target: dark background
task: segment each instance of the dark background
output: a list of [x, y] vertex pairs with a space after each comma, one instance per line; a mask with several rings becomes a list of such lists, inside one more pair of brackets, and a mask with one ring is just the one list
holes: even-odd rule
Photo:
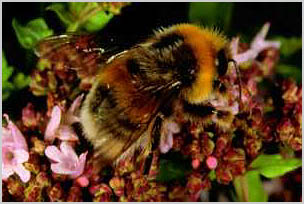
[[[114, 38], [116, 43], [122, 45], [126, 44], [131, 45], [146, 38], [156, 27], [171, 25], [177, 23], [188, 22], [188, 17], [189, 3], [133, 3], [122, 10], [121, 15], [114, 17], [106, 27], [100, 31], [98, 35], [105, 39]], [[295, 36], [301, 37], [302, 29], [302, 3], [234, 3], [233, 8], [232, 17], [229, 30], [226, 34], [230, 37], [239, 34], [253, 36], [260, 27], [266, 22], [271, 22], [271, 28], [268, 36], [272, 36], [279, 35], [288, 37]], [[3, 46], [2, 50], [5, 52], [8, 64], [29, 75], [31, 71], [35, 66], [35, 60], [28, 60], [36, 57], [32, 54], [27, 52], [19, 44], [12, 26], [12, 19], [15, 18], [22, 24], [26, 24], [30, 20], [40, 17], [44, 18], [50, 28], [54, 29], [56, 35], [63, 33], [65, 29], [54, 12], [44, 10], [50, 3], [6, 3], [2, 3], [3, 15], [2, 29], [3, 33]], [[3, 102], [3, 112], [7, 113], [16, 117], [26, 105], [27, 101], [35, 101], [38, 103], [45, 103], [44, 97], [34, 97], [31, 93], [26, 90], [22, 90], [11, 95], [7, 100]]]

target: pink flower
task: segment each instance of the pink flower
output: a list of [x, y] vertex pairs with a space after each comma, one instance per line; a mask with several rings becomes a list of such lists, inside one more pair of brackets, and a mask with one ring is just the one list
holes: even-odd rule
[[21, 180], [25, 183], [29, 181], [31, 176], [29, 171], [25, 169], [25, 168], [22, 164], [27, 161], [28, 161], [29, 157], [28, 148], [25, 138], [15, 124], [11, 121], [9, 119], [8, 115], [4, 114], [8, 124], [7, 127], [2, 127], [2, 179], [6, 180], [7, 178], [15, 173], [17, 173]]
[[82, 100], [84, 95], [83, 94], [79, 96], [73, 101], [73, 102], [69, 109], [68, 110], [66, 114], [66, 121], [64, 121], [68, 124], [72, 124], [78, 122], [80, 122], [80, 120], [78, 116], [79, 107], [80, 107]]
[[238, 54], [238, 50], [239, 38], [234, 38], [231, 43], [230, 46], [232, 55], [234, 60], [239, 64], [247, 61], [254, 60], [262, 50], [266, 49], [271, 47], [278, 48], [280, 47], [280, 43], [275, 41], [269, 41], [265, 40], [265, 38], [268, 32], [270, 25], [270, 23], [266, 23], [255, 37], [251, 43], [250, 45], [250, 49], [242, 53]]
[[54, 106], [53, 110], [52, 111], [51, 118], [46, 128], [45, 135], [45, 140], [48, 141], [53, 142], [55, 138], [57, 138], [64, 141], [78, 141], [78, 137], [74, 131], [73, 130], [71, 126], [74, 123], [79, 122], [78, 111], [80, 105], [83, 97], [83, 95], [80, 96], [76, 98], [71, 106], [65, 114], [62, 113], [62, 111], [59, 106]]
[[51, 169], [54, 173], [61, 174], [69, 175], [70, 179], [75, 179], [83, 173], [85, 165], [87, 152], [81, 154], [78, 159], [78, 157], [74, 150], [68, 143], [64, 142], [63, 141], [60, 145], [60, 150], [55, 146], [48, 146], [45, 151], [45, 155], [54, 162], [51, 165]]
[[26, 107], [22, 109], [22, 121], [25, 126], [31, 128], [37, 127], [40, 118], [40, 114], [35, 112], [34, 107], [32, 103], [28, 103]]
[[193, 160], [192, 161], [192, 165], [193, 169], [198, 169], [199, 165], [200, 167], [200, 163], [199, 159], [195, 159]]
[[209, 169], [215, 169], [217, 166], [217, 159], [213, 156], [208, 156], [207, 160], [206, 158], [206, 163]]
[[166, 153], [172, 148], [173, 144], [173, 134], [177, 133], [181, 130], [180, 129], [177, 123], [173, 122], [174, 121], [165, 120], [163, 123], [161, 130], [161, 135], [159, 148], [160, 148], [161, 153]]
[[76, 183], [80, 185], [82, 187], [87, 187], [89, 184], [89, 178], [88, 180], [87, 176], [83, 176], [85, 175], [81, 176], [76, 179]]

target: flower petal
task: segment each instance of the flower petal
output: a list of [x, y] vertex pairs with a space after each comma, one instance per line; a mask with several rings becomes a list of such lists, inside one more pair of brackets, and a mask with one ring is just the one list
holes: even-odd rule
[[74, 149], [66, 142], [62, 142], [60, 145], [60, 149], [64, 156], [68, 158], [69, 158], [69, 160], [73, 163], [79, 162], [77, 154], [76, 154]]
[[10, 146], [2, 146], [2, 165], [6, 166], [6, 167], [8, 166], [15, 165], [15, 161], [13, 159], [14, 155], [13, 150], [14, 152], [14, 147]]
[[50, 159], [57, 162], [61, 162], [62, 158], [61, 154], [62, 156], [62, 154], [57, 147], [52, 145], [53, 146], [48, 146], [45, 150], [45, 155]]
[[55, 139], [55, 135], [56, 131], [60, 124], [61, 118], [61, 108], [60, 110], [59, 106], [54, 106], [53, 110], [52, 111], [51, 118], [46, 128], [45, 135], [44, 139], [47, 141], [51, 141], [51, 142]]
[[159, 146], [161, 153], [166, 153], [172, 148], [173, 144], [173, 135], [170, 131], [170, 133], [161, 135], [160, 144]]
[[165, 120], [162, 126], [161, 131], [160, 145], [159, 146], [160, 150], [162, 153], [166, 153], [172, 148], [173, 144], [173, 134], [177, 133], [181, 130], [180, 129], [177, 123], [173, 121], [167, 120]]
[[72, 179], [74, 179], [80, 176], [83, 172], [84, 171], [79, 168], [78, 168], [76, 169], [75, 170], [73, 173], [69, 174], [69, 177]]
[[269, 23], [265, 23], [257, 35], [256, 35], [251, 43], [251, 47], [257, 46], [259, 44], [258, 42], [265, 39], [270, 27], [270, 23], [268, 22]]
[[173, 133], [178, 133], [180, 130], [180, 128], [176, 122], [168, 122], [167, 127], [169, 132], [170, 131]]
[[80, 121], [80, 119], [77, 115], [77, 113], [81, 104], [82, 100], [84, 95], [83, 94], [79, 96], [73, 101], [73, 102], [71, 106], [68, 110], [66, 116], [66, 122], [69, 126], [70, 125], [72, 124]]
[[69, 175], [74, 173], [75, 171], [73, 169], [69, 169], [67, 164], [66, 166], [64, 163], [55, 163], [51, 164], [51, 170], [56, 173], [59, 174]]
[[12, 145], [10, 144], [14, 143], [14, 141], [12, 135], [11, 130], [5, 127], [2, 127], [2, 145], [6, 145], [7, 144]]
[[2, 180], [5, 180], [14, 173], [14, 171], [12, 167], [13, 166], [7, 166], [3, 164], [2, 165]]
[[28, 161], [29, 157], [29, 153], [26, 151], [22, 149], [17, 150], [19, 149], [15, 150], [14, 153], [14, 159], [16, 159], [17, 163], [17, 164], [21, 164], [27, 161]]
[[[28, 150], [28, 147], [25, 139], [23, 135], [16, 125], [10, 120], [9, 121], [9, 116], [6, 114], [4, 114], [4, 116], [6, 119], [8, 123], [7, 129], [11, 132], [12, 139], [14, 143], [14, 147], [21, 149]], [[9, 133], [7, 132], [6, 132], [7, 134]], [[10, 135], [5, 135], [8, 136]]]
[[265, 49], [270, 47], [279, 48], [280, 46], [280, 42], [274, 41], [269, 41], [265, 40], [265, 38], [268, 32], [270, 25], [270, 23], [266, 23], [259, 32], [254, 38], [250, 45], [250, 49], [245, 52], [241, 53], [242, 54], [237, 54], [236, 49], [236, 43], [239, 43], [235, 40], [231, 42], [233, 43], [229, 46], [234, 49], [232, 49], [233, 58], [237, 63], [238, 64], [248, 61], [253, 60], [257, 57], [260, 52]]
[[238, 49], [239, 41], [239, 37], [236, 37], [232, 39], [230, 45], [230, 49], [232, 56], [234, 56], [238, 54]]
[[73, 101], [73, 102], [71, 106], [68, 111], [72, 113], [75, 113], [80, 106], [83, 98], [84, 96], [84, 94], [83, 94], [79, 96]]
[[88, 153], [88, 151], [86, 152], [81, 154], [79, 158], [79, 165], [82, 169], [82, 172], [84, 170], [86, 159], [86, 157]]
[[82, 187], [87, 187], [89, 184], [89, 179], [85, 176], [80, 176], [80, 177], [76, 179], [76, 182]]
[[30, 179], [30, 175], [31, 177], [30, 171], [26, 170], [22, 164], [18, 164], [15, 168], [14, 166], [14, 170], [20, 178], [24, 183], [28, 182]]
[[60, 140], [67, 141], [77, 141], [79, 140], [78, 137], [74, 131], [70, 126], [65, 125], [61, 125], [58, 131], [58, 136]]
[[82, 153], [79, 158], [79, 162], [78, 162], [76, 167], [75, 168], [75, 172], [72, 174], [70, 176], [71, 179], [74, 179], [83, 174], [85, 166], [86, 158], [88, 152], [84, 152], [86, 153]]

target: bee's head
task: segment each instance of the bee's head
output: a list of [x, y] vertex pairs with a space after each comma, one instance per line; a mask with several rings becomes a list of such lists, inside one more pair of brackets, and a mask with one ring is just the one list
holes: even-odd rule
[[172, 27], [156, 35], [160, 40], [153, 45], [163, 45], [167, 51], [168, 54], [167, 59], [163, 59], [164, 62], [171, 60], [172, 77], [180, 82], [179, 86], [181, 95], [184, 99], [190, 103], [200, 103], [206, 100], [212, 90], [212, 86], [213, 80], [216, 75], [222, 75], [226, 73], [228, 65], [226, 54], [227, 39], [217, 31], [199, 27], [188, 24], [181, 24]]
[[155, 37], [150, 38], [148, 41], [135, 48], [136, 52], [131, 60], [129, 60], [129, 72], [133, 73], [135, 77], [139, 80], [148, 87], [158, 86], [157, 93], [164, 94], [169, 91], [176, 90], [184, 99], [190, 103], [199, 103], [205, 100], [208, 96], [212, 89], [212, 85], [213, 79], [218, 70], [219, 75], [225, 72], [227, 62], [224, 50], [226, 43], [226, 39], [215, 31], [210, 30], [187, 24], [181, 24], [156, 32]]

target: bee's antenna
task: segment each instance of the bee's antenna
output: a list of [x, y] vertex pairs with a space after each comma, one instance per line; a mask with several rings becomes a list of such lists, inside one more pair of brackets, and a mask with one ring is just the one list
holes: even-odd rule
[[238, 80], [239, 90], [239, 103], [241, 107], [242, 104], [242, 93], [241, 78], [240, 71], [238, 66], [237, 65], [236, 61], [233, 59], [228, 59], [228, 63], [231, 62], [233, 62], [235, 70], [236, 70]]

